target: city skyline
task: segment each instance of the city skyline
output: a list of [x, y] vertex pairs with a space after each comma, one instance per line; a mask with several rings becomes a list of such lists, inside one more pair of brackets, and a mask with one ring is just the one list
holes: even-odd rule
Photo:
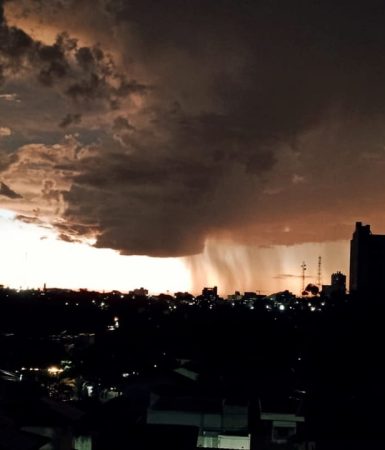
[[300, 2], [236, 2], [229, 0], [214, 2], [142, 1], [0, 0], [0, 192], [2, 257], [0, 282], [14, 287], [52, 285], [71, 288], [128, 289], [144, 285], [154, 292], [183, 289], [198, 292], [202, 285], [218, 285], [225, 294], [237, 290], [258, 290], [268, 293], [287, 288], [298, 293], [302, 261], [307, 261], [309, 281], [317, 280], [317, 258], [322, 257], [324, 283], [338, 270], [348, 274], [348, 253], [353, 224], [359, 220], [385, 230], [383, 166], [385, 162], [384, 106], [385, 42], [383, 2]]
[[[75, 244], [57, 240], [52, 231], [21, 222], [15, 224], [14, 214], [2, 210], [0, 214], [1, 234], [0, 243], [4, 257], [0, 260], [1, 284], [17, 289], [22, 288], [42, 288], [45, 284], [49, 287], [76, 289], [86, 288], [101, 291], [121, 290], [123, 292], [143, 286], [149, 289], [151, 293], [189, 291], [195, 294], [199, 293], [203, 286], [218, 286], [221, 295], [227, 295], [238, 291], [259, 291], [265, 294], [269, 294], [287, 289], [296, 294], [300, 294], [302, 285], [301, 274], [301, 265], [304, 260], [307, 266], [306, 282], [318, 284], [318, 256], [322, 257], [322, 284], [328, 284], [332, 273], [340, 270], [349, 276], [349, 241], [335, 242], [327, 245], [315, 244], [271, 249], [227, 246], [222, 243], [222, 247], [214, 246], [202, 255], [183, 258], [158, 258], [122, 256], [111, 250], [96, 249], [86, 244]], [[195, 280], [191, 275], [191, 265], [199, 266], [194, 270], [197, 274]], [[284, 254], [284, 260], [275, 266], [271, 262], [277, 260]], [[247, 260], [249, 264], [237, 270], [238, 265]], [[111, 273], [108, 269], [112, 264], [115, 270]]]

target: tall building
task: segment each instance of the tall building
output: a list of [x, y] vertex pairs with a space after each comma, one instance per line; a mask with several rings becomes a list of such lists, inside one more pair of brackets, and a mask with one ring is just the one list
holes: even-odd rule
[[351, 241], [350, 264], [350, 292], [358, 294], [372, 293], [385, 294], [385, 235], [373, 235], [370, 229], [370, 225], [363, 225], [362, 222], [357, 222], [355, 230]]

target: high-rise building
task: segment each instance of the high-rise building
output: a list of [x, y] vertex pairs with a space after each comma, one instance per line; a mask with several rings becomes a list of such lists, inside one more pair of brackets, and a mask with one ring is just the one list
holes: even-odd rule
[[385, 294], [385, 235], [373, 235], [370, 229], [370, 225], [363, 225], [362, 222], [357, 222], [355, 230], [351, 241], [350, 264], [350, 292], [358, 294], [372, 293]]

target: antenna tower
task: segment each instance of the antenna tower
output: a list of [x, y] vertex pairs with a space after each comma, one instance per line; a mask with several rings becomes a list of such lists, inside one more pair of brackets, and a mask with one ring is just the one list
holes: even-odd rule
[[318, 258], [318, 275], [317, 284], [319, 288], [320, 290], [322, 286], [322, 258], [320, 255]]
[[302, 293], [305, 289], [305, 272], [307, 267], [305, 262], [303, 261], [301, 265], [302, 271]]

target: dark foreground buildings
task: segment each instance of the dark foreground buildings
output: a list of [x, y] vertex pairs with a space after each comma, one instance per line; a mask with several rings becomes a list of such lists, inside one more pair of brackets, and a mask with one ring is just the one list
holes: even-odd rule
[[338, 298], [343, 297], [346, 293], [346, 275], [338, 271], [331, 275], [331, 285], [322, 285], [322, 290], [321, 294], [327, 298]]
[[372, 294], [385, 295], [385, 235], [376, 235], [371, 233], [370, 225], [363, 225], [362, 222], [357, 222], [356, 226], [351, 242], [350, 265], [350, 293], [359, 295], [371, 293]]

